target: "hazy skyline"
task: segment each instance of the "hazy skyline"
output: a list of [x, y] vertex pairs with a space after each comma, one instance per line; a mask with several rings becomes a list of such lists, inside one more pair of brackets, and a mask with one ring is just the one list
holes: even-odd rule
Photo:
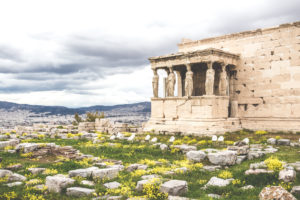
[[177, 45], [184, 37], [194, 40], [226, 34], [275, 26], [284, 23], [300, 21], [300, 1], [296, 0], [275, 1], [265, 0], [239, 1], [235, 0], [187, 1], [129, 1], [98, 1], [88, 0], [84, 1], [68, 0], [52, 1], [34, 0], [19, 1], [12, 0], [0, 2], [0, 22], [1, 26], [0, 39], [0, 101], [9, 101], [19, 103], [47, 105], [59, 105], [71, 107], [80, 107], [94, 105], [109, 105], [149, 101], [152, 94], [151, 80], [152, 74], [147, 57], [172, 53], [177, 51]]

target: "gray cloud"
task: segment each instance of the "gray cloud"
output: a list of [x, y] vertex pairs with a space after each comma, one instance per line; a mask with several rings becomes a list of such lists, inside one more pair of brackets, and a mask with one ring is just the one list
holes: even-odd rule
[[227, 34], [244, 31], [253, 30], [260, 28], [267, 28], [271, 26], [275, 26], [284, 23], [294, 22], [295, 21], [300, 20], [300, 14], [299, 10], [300, 6], [300, 1], [296, 0], [274, 1], [268, 0], [266, 1], [262, 1], [263, 6], [259, 7], [250, 7], [246, 10], [232, 11], [229, 8], [228, 12], [221, 13], [218, 17], [223, 20], [217, 22], [210, 26], [208, 30], [209, 33], [219, 35], [223, 34]]
[[1, 45], [0, 43], [0, 59], [11, 60], [16, 61], [14, 62], [19, 61], [21, 61], [21, 56], [19, 50], [12, 47], [5, 45]]
[[147, 46], [147, 41], [138, 40], [134, 40], [127, 38], [119, 39], [111, 38], [107, 38], [114, 41], [108, 41], [102, 38], [89, 38], [82, 36], [75, 35], [67, 42], [65, 47], [72, 53], [85, 59], [95, 59], [100, 67], [105, 66], [114, 68], [115, 67], [128, 67], [130, 68], [138, 66], [145, 65], [149, 63], [147, 58], [155, 54], [159, 54], [166, 53], [173, 48], [173, 50], [176, 45], [177, 38], [171, 38], [162, 42], [158, 45], [153, 47], [152, 45]]
[[[41, 41], [41, 52], [44, 46], [55, 44], [55, 51], [51, 54], [46, 51], [35, 55], [28, 53], [27, 49], [18, 48], [13, 44], [0, 44], [0, 74], [9, 80], [0, 80], [0, 93], [23, 93], [41, 91], [66, 91], [73, 94], [90, 95], [96, 95], [95, 89], [109, 89], [110, 86], [103, 83], [93, 87], [93, 82], [100, 80], [112, 75], [130, 73], [149, 64], [148, 57], [161, 55], [177, 51], [177, 44], [182, 37], [189, 37], [192, 39], [199, 39], [219, 35], [262, 28], [288, 22], [296, 21], [300, 19], [300, 1], [296, 0], [274, 1], [269, 0], [267, 1], [259, 2], [258, 6], [253, 6], [248, 9], [232, 9], [229, 7], [223, 9], [211, 17], [207, 17], [207, 24], [202, 24], [200, 9], [198, 13], [192, 13], [189, 17], [199, 18], [199, 24], [196, 20], [189, 28], [175, 21], [160, 20], [157, 18], [147, 21], [136, 34], [134, 29], [131, 36], [123, 35], [121, 28], [119, 34], [113, 35], [103, 32], [101, 28], [93, 30], [83, 30], [86, 32], [74, 32], [60, 35], [53, 30], [34, 34], [29, 34], [30, 39], [37, 43]], [[142, 93], [144, 88], [124, 88], [124, 91], [129, 91], [138, 93]], [[189, 22], [189, 18], [185, 18], [185, 14], [190, 14], [188, 10], [182, 10], [177, 15], [182, 15], [183, 21]], [[136, 24], [138, 30], [141, 24]], [[151, 88], [151, 82], [149, 79], [149, 84]], [[43, 53], [48, 54], [44, 57]]]

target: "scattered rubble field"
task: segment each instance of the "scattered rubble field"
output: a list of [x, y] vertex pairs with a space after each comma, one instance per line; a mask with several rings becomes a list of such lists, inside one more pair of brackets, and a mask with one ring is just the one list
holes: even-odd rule
[[292, 133], [242, 130], [237, 132], [226, 133], [222, 136], [215, 136], [209, 137], [157, 135], [153, 133], [138, 134], [126, 132], [119, 132], [114, 135], [99, 132], [91, 133], [60, 133], [54, 135], [46, 132], [38, 133], [18, 133], [14, 131], [0, 134], [0, 199], [7, 200], [19, 199], [26, 200], [34, 200], [101, 199], [169, 199], [173, 200], [200, 199], [260, 200], [275, 199], [295, 200], [300, 198], [300, 133]]

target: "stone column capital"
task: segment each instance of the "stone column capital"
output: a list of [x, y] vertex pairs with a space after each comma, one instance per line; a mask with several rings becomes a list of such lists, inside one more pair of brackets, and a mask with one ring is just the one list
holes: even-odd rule
[[152, 69], [152, 70], [155, 76], [156, 74], [157, 76], [157, 69], [155, 68], [156, 69]]
[[170, 73], [170, 69], [167, 67], [162, 68], [165, 70], [168, 75]]
[[221, 67], [226, 66], [225, 62], [223, 61], [220, 62]]
[[221, 62], [220, 64], [223, 72], [225, 71], [227, 64], [225, 62]]
[[207, 63], [206, 61], [208, 69], [212, 69], [213, 63], [212, 61], [208, 61]]
[[187, 71], [191, 71], [191, 64], [189, 63], [187, 63], [185, 64]]
[[168, 69], [170, 73], [173, 73], [174, 69], [173, 71], [173, 66], [171, 65], [167, 67], [169, 68]]

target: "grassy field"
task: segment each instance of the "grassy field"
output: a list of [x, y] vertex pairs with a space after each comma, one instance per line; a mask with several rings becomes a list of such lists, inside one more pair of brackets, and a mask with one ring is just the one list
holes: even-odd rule
[[[264, 187], [272, 185], [280, 185], [289, 190], [295, 185], [300, 185], [300, 174], [298, 174], [295, 182], [289, 184], [283, 183], [278, 180], [278, 171], [272, 174], [256, 175], [250, 175], [246, 176], [244, 173], [249, 167], [250, 163], [255, 163], [266, 159], [271, 156], [276, 156], [280, 161], [291, 162], [300, 161], [300, 148], [287, 146], [273, 146], [280, 150], [273, 154], [268, 154], [263, 157], [249, 161], [246, 161], [239, 165], [235, 165], [218, 171], [211, 172], [203, 171], [200, 164], [189, 163], [186, 159], [185, 154], [173, 148], [168, 141], [170, 136], [161, 135], [157, 136], [159, 142], [167, 144], [171, 146], [170, 150], [164, 151], [148, 142], [143, 141], [146, 135], [137, 135], [134, 142], [129, 142], [125, 140], [119, 140], [109, 141], [109, 135], [98, 133], [102, 143], [94, 144], [90, 141], [78, 139], [54, 139], [46, 138], [25, 140], [22, 142], [47, 143], [53, 143], [63, 146], [72, 146], [85, 154], [89, 154], [97, 157], [118, 160], [122, 160], [124, 167], [134, 163], [143, 163], [148, 165], [148, 169], [131, 172], [122, 171], [117, 178], [110, 180], [98, 180], [95, 186], [89, 187], [96, 189], [97, 196], [106, 194], [117, 195], [123, 195], [125, 200], [128, 197], [139, 197], [145, 195], [145, 192], [137, 192], [135, 189], [137, 181], [141, 180], [141, 176], [147, 174], [157, 174], [161, 175], [163, 180], [168, 180], [172, 179], [185, 180], [188, 182], [188, 193], [184, 196], [195, 199], [211, 199], [206, 195], [211, 193], [221, 195], [222, 199], [239, 200], [253, 200], [257, 199], [260, 192]], [[0, 151], [0, 156], [3, 159], [1, 163], [2, 168], [19, 163], [23, 166], [15, 172], [26, 176], [27, 180], [34, 179], [38, 179], [36, 182], [24, 184], [11, 188], [7, 187], [4, 180], [0, 178], [0, 199], [28, 199], [32, 200], [53, 199], [58, 199], [63, 200], [76, 198], [66, 196], [64, 191], [60, 194], [47, 193], [46, 188], [39, 190], [32, 187], [37, 182], [41, 184], [45, 183], [46, 176], [53, 174], [67, 174], [69, 170], [89, 167], [93, 165], [92, 161], [88, 159], [81, 161], [70, 160], [61, 158], [57, 158], [51, 155], [39, 159], [34, 159], [22, 156], [18, 153], [9, 153], [4, 151]], [[282, 138], [288, 138], [294, 141], [299, 141], [300, 134], [282, 133], [272, 133], [256, 134], [253, 132], [244, 130], [239, 132], [225, 133], [225, 143], [215, 143], [211, 142], [211, 138], [205, 137], [188, 137], [176, 136], [176, 140], [173, 144], [189, 144], [197, 146], [197, 149], [214, 148], [219, 149], [223, 149], [234, 142], [242, 139], [248, 137], [252, 143], [265, 144], [267, 139], [271, 137]], [[220, 176], [224, 171], [229, 172], [236, 181], [225, 187], [209, 187], [205, 190], [201, 189], [209, 180], [212, 176]], [[33, 166], [36, 167], [44, 167], [50, 169], [48, 175], [44, 174], [33, 175], [27, 169]], [[116, 181], [122, 184], [121, 188], [116, 190], [106, 190], [102, 183]], [[184, 173], [179, 171], [172, 175], [164, 175], [164, 172], [181, 167], [186, 167], [190, 170]], [[247, 191], [240, 189], [246, 185], [252, 185], [256, 188]], [[75, 186], [88, 187], [80, 184], [83, 178], [76, 178]], [[204, 161], [202, 165], [208, 165], [208, 161]], [[77, 199], [91, 199], [91, 197]], [[300, 195], [295, 197], [300, 199]]]

